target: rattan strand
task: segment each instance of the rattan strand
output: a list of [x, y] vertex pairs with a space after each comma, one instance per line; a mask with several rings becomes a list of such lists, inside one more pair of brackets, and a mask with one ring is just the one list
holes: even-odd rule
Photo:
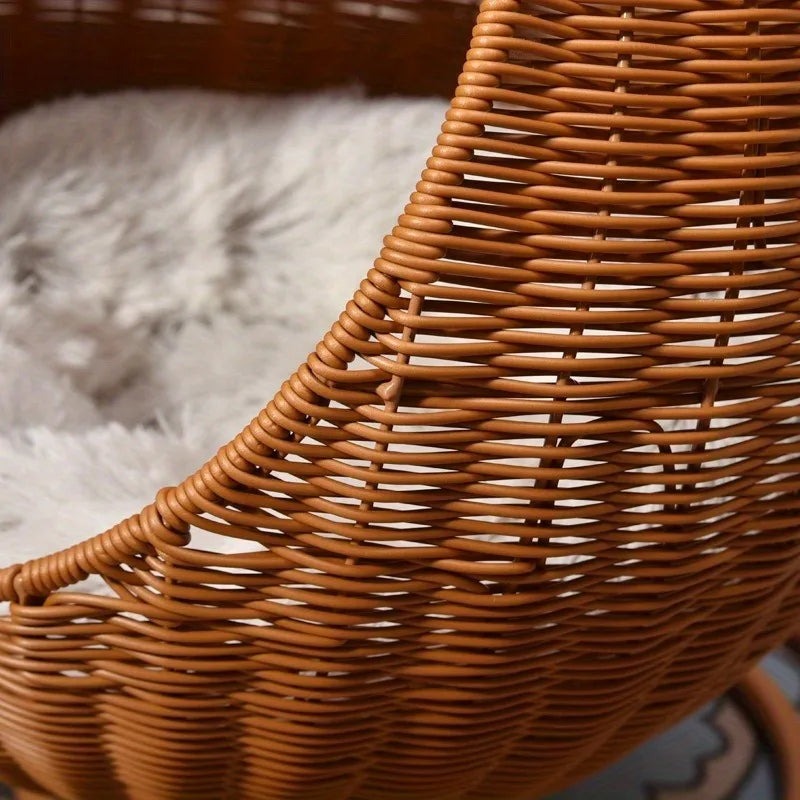
[[[792, 0], [536, 0], [485, 0], [441, 135], [399, 223], [335, 326], [256, 418], [199, 471], [120, 526], [69, 551], [0, 572], [0, 597], [17, 601], [0, 625], [0, 772], [9, 761], [61, 798], [300, 800], [508, 800], [538, 797], [590, 773], [731, 685], [764, 653], [796, 630], [800, 601], [798, 364], [800, 231], [800, 6]], [[421, 29], [427, 43], [408, 73], [437, 72], [455, 35], [444, 16]], [[224, 555], [191, 547], [191, 531], [241, 539], [242, 553]], [[302, 40], [320, 44], [349, 3], [309, 3], [327, 24]], [[90, 573], [106, 576], [113, 598], [60, 591]], [[401, 10], [424, 17], [423, 3], [372, 3], [363, 28]], [[308, 73], [325, 67], [279, 38], [276, 51]], [[45, 37], [50, 24], [25, 5], [10, 7]], [[230, 4], [214, 22], [236, 28], [240, 6]], [[264, 27], [264, 38], [296, 35], [288, 25]], [[89, 23], [71, 22], [58, 36], [78, 36]], [[265, 13], [304, 4], [266, 3]]]

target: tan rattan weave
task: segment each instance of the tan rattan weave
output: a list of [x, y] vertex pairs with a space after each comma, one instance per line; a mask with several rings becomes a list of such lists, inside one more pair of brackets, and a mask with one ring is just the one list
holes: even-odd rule
[[[191, 477], [118, 526], [69, 551], [0, 572], [0, 597], [16, 601], [0, 625], [0, 774], [20, 785], [27, 775], [62, 799], [201, 800], [504, 800], [539, 797], [596, 769], [732, 684], [798, 625], [800, 564], [798, 418], [800, 303], [800, 4], [795, 0], [485, 0], [441, 136], [405, 211], [351, 301], [315, 351], [241, 434]], [[6, 108], [71, 89], [184, 82], [243, 89], [308, 86], [361, 77], [377, 91], [439, 91], [453, 79], [454, 54], [467, 42], [471, 2], [253, 0], [4, 1]], [[193, 528], [241, 539], [243, 553], [224, 555], [191, 547]], [[61, 591], [89, 573], [104, 575], [113, 598]]]

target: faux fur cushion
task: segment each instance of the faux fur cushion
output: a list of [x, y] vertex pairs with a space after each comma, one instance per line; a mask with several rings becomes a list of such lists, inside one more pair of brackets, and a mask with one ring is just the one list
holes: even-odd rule
[[34, 109], [0, 126], [0, 376], [0, 566], [41, 555], [92, 536], [150, 501], [159, 487], [182, 479], [246, 424], [326, 332], [365, 273], [410, 193], [443, 118], [444, 105], [438, 100], [365, 100], [356, 90], [317, 95], [258, 99], [197, 92], [124, 93], [91, 99], [77, 98]]

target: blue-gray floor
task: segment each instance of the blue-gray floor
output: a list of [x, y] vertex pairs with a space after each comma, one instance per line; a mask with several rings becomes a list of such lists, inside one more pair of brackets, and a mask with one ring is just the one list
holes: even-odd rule
[[[773, 758], [766, 742], [761, 738], [744, 711], [730, 696], [710, 705], [664, 734], [646, 743], [620, 762], [570, 789], [553, 796], [548, 800], [772, 800], [779, 797]], [[800, 710], [800, 658], [787, 651], [780, 651], [766, 658], [764, 666]]]

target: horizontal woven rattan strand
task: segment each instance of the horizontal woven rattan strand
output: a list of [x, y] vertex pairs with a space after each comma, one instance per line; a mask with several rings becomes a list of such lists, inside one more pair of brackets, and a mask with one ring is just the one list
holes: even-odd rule
[[[537, 0], [486, 0], [442, 132], [405, 211], [346, 309], [309, 358], [239, 436], [179, 486], [164, 489], [146, 510], [72, 550], [0, 572], [0, 597], [16, 601], [0, 626], [0, 773], [19, 783], [25, 775], [63, 799], [202, 800], [509, 800], [539, 797], [607, 763], [733, 684], [763, 653], [796, 630], [800, 604], [798, 361], [800, 158], [800, 6], [790, 0]], [[183, 81], [181, 43], [204, 41], [228, 56], [225, 81], [199, 73], [196, 83], [266, 89], [272, 78], [248, 85], [239, 45], [245, 28], [300, 86], [325, 84], [313, 47], [354, 54], [350, 34], [402, 50], [397, 88], [412, 89], [401, 75], [445, 74], [467, 2], [262, 2], [261, 6], [125, 4], [123, 14], [87, 7], [71, 20], [54, 19], [47, 3], [9, 5], [0, 26], [62, 44], [52, 64], [71, 57], [64, 42], [126, 40], [145, 22], [160, 55], [151, 73], [125, 59], [121, 84]], [[111, 597], [62, 591], [92, 572], [106, 577]], [[199, 531], [238, 543], [238, 553], [191, 544]], [[14, 105], [60, 90], [50, 73]], [[353, 59], [337, 77], [368, 75], [370, 62]], [[442, 87], [436, 76], [419, 82], [419, 91]], [[72, 71], [90, 89], [103, 83]]]

